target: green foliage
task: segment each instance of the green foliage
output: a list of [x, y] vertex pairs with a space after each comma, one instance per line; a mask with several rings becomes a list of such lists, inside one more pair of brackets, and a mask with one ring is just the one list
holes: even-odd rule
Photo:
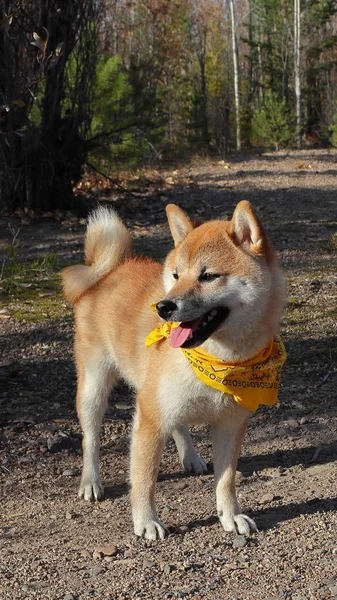
[[330, 124], [329, 131], [331, 132], [330, 141], [334, 147], [337, 147], [337, 114], [335, 114], [333, 118], [333, 121], [331, 126]]
[[132, 115], [131, 92], [132, 91], [126, 75], [122, 70], [121, 63], [121, 59], [119, 55], [102, 57], [98, 62], [97, 66], [94, 105], [94, 114], [92, 124], [93, 133], [96, 134], [105, 131], [110, 131], [125, 124], [128, 118]]
[[[156, 89], [149, 96], [143, 88], [144, 73], [141, 65], [135, 66], [127, 71], [123, 66], [119, 55], [101, 57], [97, 65], [92, 126], [94, 149], [92, 153], [93, 159], [111, 168], [120, 163], [125, 163], [130, 167], [136, 167], [143, 158], [152, 153], [151, 146], [161, 139], [160, 120], [152, 117], [151, 112], [158, 112], [162, 101], [160, 88]], [[99, 141], [95, 149], [95, 140]]]
[[333, 233], [332, 233], [329, 239], [329, 248], [330, 252], [337, 252], [337, 231]]
[[0, 281], [3, 291], [5, 295], [16, 294], [20, 288], [31, 286], [33, 281], [38, 281], [41, 277], [50, 275], [58, 270], [58, 263], [57, 258], [53, 251], [47, 252], [43, 257], [27, 262], [23, 261], [20, 255], [19, 249], [15, 242], [6, 247], [4, 259], [1, 266]]
[[295, 121], [294, 116], [287, 106], [285, 99], [279, 99], [276, 94], [269, 90], [265, 96], [263, 104], [260, 108], [253, 113], [251, 129], [251, 143], [256, 146], [260, 145], [274, 148], [276, 150], [283, 147], [290, 147], [294, 142], [296, 131]]

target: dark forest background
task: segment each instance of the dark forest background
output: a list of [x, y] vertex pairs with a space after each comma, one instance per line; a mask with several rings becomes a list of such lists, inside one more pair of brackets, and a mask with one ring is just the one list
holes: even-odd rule
[[332, 0], [158, 0], [1, 0], [0, 9], [0, 208], [46, 210], [71, 208], [73, 204], [73, 187], [80, 179], [87, 163], [107, 173], [123, 168], [175, 159], [202, 152], [224, 157], [231, 152], [248, 148], [280, 148], [337, 144], [337, 2]]

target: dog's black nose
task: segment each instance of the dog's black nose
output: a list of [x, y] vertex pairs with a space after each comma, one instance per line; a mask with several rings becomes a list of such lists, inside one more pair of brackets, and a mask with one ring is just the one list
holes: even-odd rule
[[162, 319], [166, 319], [166, 320], [170, 318], [175, 310], [177, 310], [178, 307], [176, 303], [170, 300], [162, 300], [156, 304], [156, 308], [159, 315]]

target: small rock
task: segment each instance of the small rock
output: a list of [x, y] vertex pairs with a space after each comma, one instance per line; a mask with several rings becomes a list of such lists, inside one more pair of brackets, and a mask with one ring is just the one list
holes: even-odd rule
[[65, 476], [74, 476], [78, 475], [78, 470], [76, 469], [68, 469], [64, 471], [63, 471], [62, 475]]
[[104, 573], [104, 569], [100, 567], [93, 567], [91, 570], [91, 574], [95, 576], [96, 576], [102, 573], [103, 571]]
[[95, 548], [94, 552], [96, 552], [100, 554], [100, 555], [112, 557], [110, 556], [116, 556], [118, 552], [118, 548], [114, 545], [105, 545], [103, 546], [99, 546]]
[[80, 552], [80, 556], [84, 558], [90, 558], [91, 555], [89, 551], [87, 550], [83, 550]]
[[65, 517], [66, 515], [66, 519], [69, 520], [73, 519], [74, 517], [75, 516], [71, 513], [67, 511]]
[[47, 447], [50, 452], [54, 453], [59, 452], [63, 450], [79, 450], [81, 447], [81, 438], [62, 433], [62, 434], [57, 435], [47, 439]]
[[171, 505], [166, 505], [162, 510], [162, 514], [166, 515], [167, 514], [173, 510], [173, 507], [169, 506]]
[[92, 555], [94, 559], [101, 559], [102, 557], [101, 553], [96, 550], [94, 550]]
[[169, 575], [172, 569], [170, 564], [166, 563], [165, 563], [162, 570], [165, 575]]
[[143, 568], [150, 568], [155, 566], [155, 562], [152, 561], [146, 558], [143, 561]]
[[75, 600], [75, 597], [72, 595], [74, 594], [68, 593], [66, 594], [65, 595], [63, 600]]
[[293, 428], [297, 428], [299, 424], [297, 420], [293, 419], [288, 419], [284, 424], [289, 427]]
[[259, 504], [264, 505], [271, 503], [275, 498], [275, 496], [274, 495], [270, 493], [267, 493], [263, 495], [259, 501]]
[[247, 545], [247, 538], [243, 535], [239, 535], [234, 538], [232, 546], [234, 547], [232, 548], [241, 548]]
[[174, 484], [174, 489], [177, 491], [182, 491], [188, 487], [188, 483], [186, 481], [182, 481]]
[[239, 557], [238, 558], [239, 562], [247, 564], [249, 562], [249, 558], [246, 556], [241, 556]]

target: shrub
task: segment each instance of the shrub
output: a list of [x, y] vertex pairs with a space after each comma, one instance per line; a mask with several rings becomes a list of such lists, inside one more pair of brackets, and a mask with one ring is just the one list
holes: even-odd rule
[[287, 106], [285, 99], [279, 99], [277, 95], [269, 90], [266, 94], [264, 100], [263, 105], [253, 113], [251, 128], [251, 133], [250, 140], [253, 145], [271, 146], [276, 150], [282, 148], [291, 146], [295, 140], [296, 130], [295, 119], [293, 114]]

